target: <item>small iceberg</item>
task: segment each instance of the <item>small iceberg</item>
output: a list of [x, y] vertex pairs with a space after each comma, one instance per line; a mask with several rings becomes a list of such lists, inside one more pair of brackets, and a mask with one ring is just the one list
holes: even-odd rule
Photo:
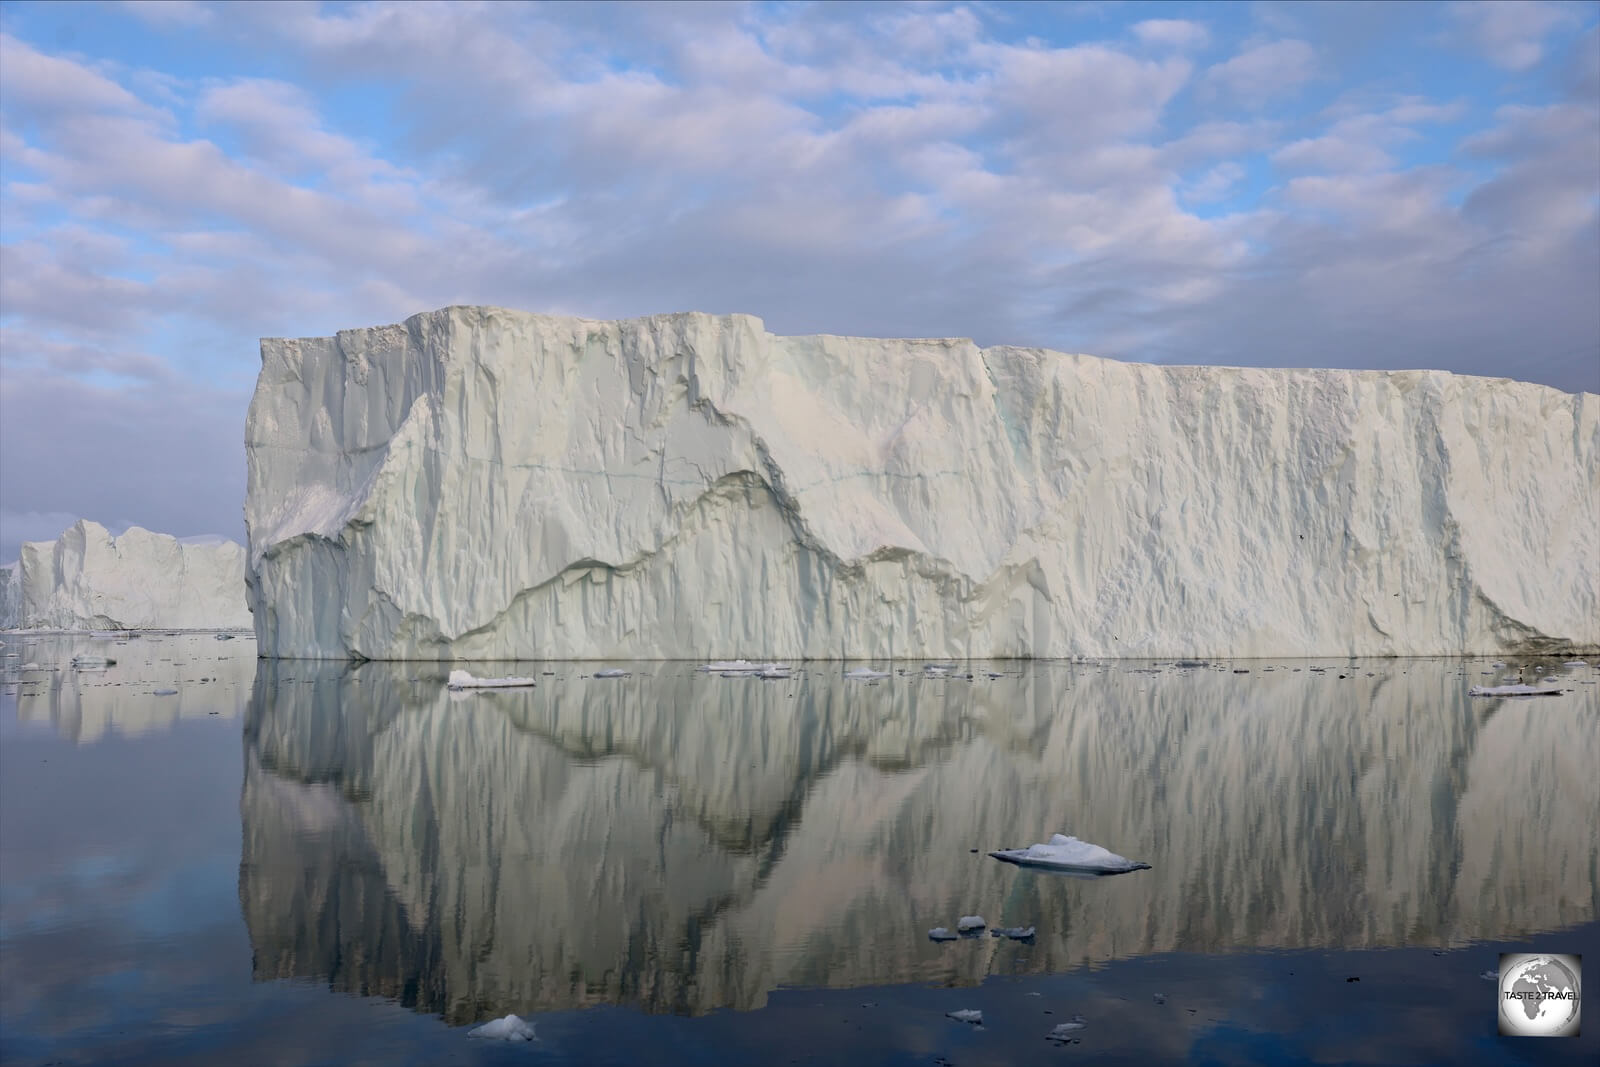
[[1072, 873], [1118, 874], [1151, 868], [1149, 864], [1131, 861], [1098, 845], [1082, 841], [1072, 836], [1054, 834], [1048, 844], [1034, 844], [1022, 849], [991, 851], [989, 857], [1021, 866]]
[[468, 1037], [506, 1041], [532, 1041], [536, 1039], [534, 1027], [514, 1014], [509, 1014], [504, 1017], [485, 1024], [470, 1031]]
[[1470, 697], [1523, 697], [1561, 695], [1564, 689], [1558, 684], [1541, 683], [1537, 685], [1527, 685], [1517, 684], [1497, 686], [1474, 686], [1469, 691]]
[[935, 927], [928, 931], [929, 939], [938, 942], [951, 941], [958, 940], [959, 935], [943, 927]]
[[969, 933], [982, 930], [987, 926], [985, 920], [980, 915], [970, 915], [959, 918], [957, 928], [960, 933]]
[[956, 1021], [973, 1025], [982, 1025], [983, 1019], [981, 1010], [970, 1009], [947, 1012], [947, 1017]]
[[74, 669], [83, 670], [94, 670], [103, 669], [116, 663], [115, 658], [85, 654], [79, 654], [72, 657], [70, 664]]
[[787, 671], [793, 670], [787, 665], [775, 662], [754, 662], [740, 659], [729, 661], [713, 661], [696, 668], [698, 672], [719, 674], [725, 677], [756, 676], [764, 672]]
[[953, 663], [926, 663], [923, 668], [924, 674], [929, 677], [942, 677], [947, 676], [957, 670], [957, 665]]
[[1033, 925], [1026, 927], [1020, 927], [998, 928], [991, 931], [991, 936], [995, 938], [1007, 938], [1018, 941], [1029, 941], [1035, 937], [1036, 929]]
[[218, 633], [214, 635], [216, 641], [226, 641], [233, 640], [235, 635], [227, 633]]
[[531, 687], [537, 684], [533, 678], [522, 677], [478, 678], [466, 671], [457, 669], [450, 672], [446, 686], [452, 690]]
[[163, 688], [154, 690], [152, 695], [159, 696], [169, 696], [178, 694], [178, 690], [173, 688]]
[[1086, 1029], [1087, 1025], [1082, 1016], [1075, 1016], [1072, 1021], [1056, 1025], [1048, 1036], [1049, 1040], [1059, 1042], [1072, 1040], [1076, 1032]]
[[599, 679], [607, 679], [622, 678], [630, 676], [630, 672], [619, 668], [606, 668], [593, 672], [592, 677]]
[[1586, 661], [1581, 659], [1575, 659], [1566, 661], [1561, 665], [1568, 667], [1580, 667], [1588, 665]]
[[868, 667], [861, 667], [845, 672], [844, 677], [849, 680], [866, 681], [878, 680], [890, 677], [889, 672], [880, 672]]

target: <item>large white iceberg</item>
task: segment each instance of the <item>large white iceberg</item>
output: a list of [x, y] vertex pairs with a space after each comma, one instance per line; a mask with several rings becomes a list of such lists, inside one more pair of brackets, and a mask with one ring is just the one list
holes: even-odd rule
[[248, 628], [252, 619], [245, 597], [245, 553], [243, 545], [217, 538], [183, 540], [134, 526], [114, 538], [103, 525], [80, 520], [53, 541], [24, 543], [19, 561], [0, 575], [0, 619], [6, 627], [59, 630], [195, 629]]
[[1074, 836], [1053, 834], [1048, 844], [1034, 844], [1022, 849], [1001, 850], [988, 853], [995, 859], [1025, 867], [1097, 874], [1115, 874], [1150, 869], [1150, 864], [1131, 861], [1098, 845], [1083, 841]]
[[1145, 365], [965, 341], [773, 336], [752, 316], [691, 313], [612, 322], [455, 306], [385, 326], [311, 339], [266, 340], [247, 425], [248, 590], [264, 656], [450, 659], [859, 658], [1329, 656], [1600, 651], [1600, 397], [1524, 383], [1430, 372], [1283, 370]]

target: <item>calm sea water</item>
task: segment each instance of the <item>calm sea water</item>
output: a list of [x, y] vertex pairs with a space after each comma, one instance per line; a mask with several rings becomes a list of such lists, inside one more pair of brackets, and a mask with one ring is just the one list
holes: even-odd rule
[[[1242, 662], [1181, 669], [1168, 664], [963, 664], [975, 677], [925, 678], [917, 664], [881, 683], [846, 682], [835, 665], [812, 665], [790, 682], [716, 678], [682, 664], [634, 664], [628, 679], [593, 679], [588, 664], [504, 664], [494, 672], [537, 675], [537, 689], [450, 695], [435, 665], [257, 662], [253, 642], [192, 635], [127, 641], [7, 636], [0, 701], [0, 1057], [7, 1063], [687, 1063], [1021, 1064], [1067, 1062], [1596, 1062], [1600, 1014], [1576, 1041], [1499, 1038], [1489, 970], [1503, 949], [1583, 953], [1600, 970], [1600, 670], [1529, 660], [1525, 678], [1561, 676], [1572, 692], [1533, 700], [1469, 699], [1468, 686], [1515, 675], [1484, 660]], [[1018, 870], [983, 854], [1044, 839], [1069, 831], [1154, 867], [1093, 881]], [[983, 938], [936, 945], [926, 931], [977, 912], [993, 926], [1035, 925], [1033, 944]], [[510, 1047], [467, 1037], [471, 1024], [513, 1012], [535, 1023], [538, 1041]], [[105, 672], [66, 669], [80, 650], [117, 658]], [[1078, 1044], [1056, 1047], [1045, 1035], [1079, 1015]], [[967, 1007], [985, 1012], [981, 1029], [945, 1017]]]

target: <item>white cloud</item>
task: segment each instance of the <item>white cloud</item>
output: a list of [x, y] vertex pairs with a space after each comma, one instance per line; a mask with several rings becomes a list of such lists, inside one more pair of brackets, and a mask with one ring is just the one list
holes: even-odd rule
[[1473, 0], [1451, 5], [1451, 12], [1473, 44], [1495, 65], [1510, 71], [1527, 71], [1543, 60], [1546, 37], [1558, 29], [1576, 25], [1582, 8], [1533, 0]]
[[1182, 51], [1198, 50], [1209, 44], [1210, 34], [1205, 25], [1193, 21], [1177, 19], [1152, 19], [1139, 22], [1132, 27], [1132, 32], [1144, 44]]
[[1315, 50], [1304, 40], [1284, 39], [1252, 47], [1208, 69], [1204, 76], [1205, 84], [1214, 91], [1227, 95], [1248, 106], [1263, 107], [1275, 102], [1317, 77]]

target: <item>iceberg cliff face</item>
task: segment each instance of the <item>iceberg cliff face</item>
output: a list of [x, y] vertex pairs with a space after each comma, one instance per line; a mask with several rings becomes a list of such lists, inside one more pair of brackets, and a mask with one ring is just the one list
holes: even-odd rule
[[20, 625], [21, 591], [19, 572], [20, 562], [16, 562], [0, 566], [0, 630], [15, 628]]
[[772, 336], [751, 316], [675, 315], [608, 323], [484, 308], [451, 308], [324, 339], [267, 340], [247, 428], [248, 588], [262, 655], [312, 658], [1169, 656], [1379, 654], [1589, 650], [1600, 646], [1600, 396], [1436, 372], [1350, 372], [1151, 366], [973, 343]]
[[18, 568], [18, 608], [13, 627], [45, 629], [241, 628], [251, 626], [250, 613], [243, 594], [244, 548], [223, 539], [190, 544], [134, 526], [116, 538], [98, 523], [80, 520], [53, 542], [24, 543]]

